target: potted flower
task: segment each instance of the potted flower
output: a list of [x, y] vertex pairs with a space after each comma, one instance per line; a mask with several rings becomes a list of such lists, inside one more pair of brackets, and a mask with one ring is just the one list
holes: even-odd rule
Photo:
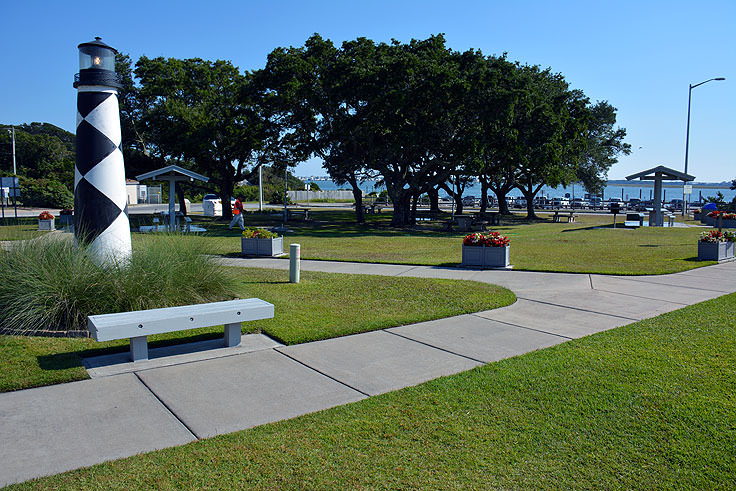
[[699, 221], [701, 220], [701, 216], [702, 214], [700, 209], [694, 209], [693, 212], [693, 219], [697, 221]]
[[485, 235], [481, 233], [472, 233], [465, 236], [463, 240], [462, 253], [462, 266], [488, 268], [510, 268], [509, 261], [509, 256], [510, 242], [508, 237], [500, 235], [497, 231]]
[[55, 226], [54, 215], [47, 211], [44, 211], [38, 215], [38, 230], [49, 231], [55, 230]]
[[727, 257], [732, 258], [736, 257], [736, 232], [730, 231], [725, 231], [721, 233], [727, 242], [727, 249], [726, 253]]
[[725, 211], [722, 215], [722, 221], [721, 226], [724, 228], [736, 228], [736, 213], [725, 213]]
[[701, 233], [698, 245], [698, 260], [703, 261], [724, 261], [734, 258], [734, 241], [736, 234], [729, 232], [724, 233], [719, 230], [713, 230]]
[[272, 232], [261, 228], [247, 228], [242, 232], [241, 243], [241, 253], [244, 255], [267, 256], [277, 256], [283, 254], [283, 238]]
[[720, 227], [729, 228], [736, 228], [736, 214], [724, 211], [714, 210], [707, 214], [705, 221], [706, 224], [712, 226], [722, 228]]
[[72, 226], [73, 222], [73, 210], [66, 208], [60, 211], [59, 216], [59, 220], [60, 226]]

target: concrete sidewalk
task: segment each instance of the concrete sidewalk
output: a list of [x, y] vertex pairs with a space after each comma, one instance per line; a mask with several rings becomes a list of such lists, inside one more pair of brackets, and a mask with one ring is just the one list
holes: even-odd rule
[[[483, 271], [453, 268], [314, 261], [301, 261], [302, 270], [344, 273], [465, 279], [498, 284], [514, 290], [519, 300], [513, 305], [499, 309], [288, 347], [260, 335], [244, 335], [242, 347], [218, 348], [205, 343], [151, 350], [152, 360], [135, 365], [116, 355], [85, 360], [92, 380], [0, 394], [0, 484], [8, 484], [235, 431], [332, 407], [411, 385], [612, 328], [736, 291], [736, 261], [671, 275], [635, 277], [505, 271]], [[288, 269], [288, 259], [222, 259], [226, 265]]]

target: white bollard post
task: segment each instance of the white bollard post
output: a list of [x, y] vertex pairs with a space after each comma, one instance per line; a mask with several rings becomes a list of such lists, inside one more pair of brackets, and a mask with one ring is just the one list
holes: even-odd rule
[[292, 283], [299, 283], [300, 279], [300, 244], [290, 244], [290, 270], [289, 281]]

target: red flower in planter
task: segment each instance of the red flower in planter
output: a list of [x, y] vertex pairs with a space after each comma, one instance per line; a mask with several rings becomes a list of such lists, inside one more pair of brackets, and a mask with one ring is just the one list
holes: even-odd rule
[[504, 247], [510, 245], [510, 240], [505, 236], [499, 235], [501, 234], [497, 232], [493, 232], [485, 237], [485, 245], [488, 247]]
[[41, 220], [52, 220], [54, 219], [54, 215], [47, 211], [43, 211], [43, 212], [39, 214], [38, 219]]
[[483, 246], [485, 238], [483, 234], [479, 233], [472, 233], [465, 236], [463, 240], [463, 245], [468, 246]]
[[482, 233], [472, 233], [465, 236], [463, 240], [463, 245], [468, 246], [504, 247], [510, 244], [508, 237], [500, 235], [498, 232], [493, 232], [487, 235], [483, 235]]
[[724, 236], [722, 232], [718, 230], [712, 230], [709, 232], [705, 232], [701, 233], [700, 238], [700, 242], [706, 242], [711, 243], [724, 242], [727, 240]]

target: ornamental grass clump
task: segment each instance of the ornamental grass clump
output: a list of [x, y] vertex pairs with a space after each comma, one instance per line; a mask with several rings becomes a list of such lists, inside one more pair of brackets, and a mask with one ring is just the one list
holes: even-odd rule
[[88, 247], [75, 245], [69, 236], [48, 236], [38, 239], [19, 242], [0, 254], [0, 332], [31, 335], [51, 331], [69, 331], [86, 330], [86, 319], [88, 315], [147, 309], [206, 302], [232, 298], [232, 279], [195, 238], [164, 234], [146, 238], [135, 247], [129, 261], [102, 267], [96, 266]]

